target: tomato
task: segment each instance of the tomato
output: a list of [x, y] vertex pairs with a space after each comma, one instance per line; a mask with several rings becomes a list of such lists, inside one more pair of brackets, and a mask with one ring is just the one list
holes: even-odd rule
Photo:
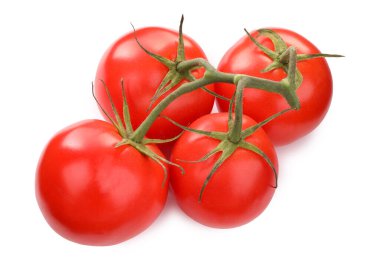
[[[131, 116], [132, 126], [136, 129], [146, 117], [150, 111], [147, 110], [150, 104], [151, 100], [164, 77], [168, 71], [168, 68], [144, 52], [142, 48], [137, 44], [134, 33], [129, 33], [113, 43], [103, 56], [98, 66], [96, 75], [96, 79], [104, 80], [108, 87], [120, 114], [122, 114], [122, 97], [120, 85], [121, 78], [124, 80], [125, 89]], [[184, 95], [177, 99], [163, 111], [163, 114], [184, 125], [188, 125], [200, 116], [210, 113], [214, 103], [214, 97], [203, 90], [200, 89]], [[174, 31], [162, 28], [154, 27], [140, 29], [136, 31], [136, 36], [140, 43], [149, 51], [174, 61], [177, 55], [178, 37], [178, 33]], [[165, 139], [172, 138], [180, 133], [181, 129], [162, 118], [158, 118], [154, 123], [152, 127], [147, 134], [148, 138]], [[183, 35], [186, 59], [198, 58], [206, 58], [206, 57], [200, 46], [192, 39]], [[101, 105], [109, 112], [111, 112], [111, 107], [102, 83], [99, 81], [95, 81], [95, 93]], [[202, 67], [191, 72], [197, 78], [203, 76], [204, 70]], [[178, 85], [158, 99], [155, 105], [180, 85]], [[207, 89], [214, 90], [213, 85], [208, 85]], [[180, 84], [187, 82], [184, 80]]]
[[[160, 165], [150, 158], [144, 156], [129, 145], [114, 147], [121, 139], [116, 129], [110, 124], [104, 121], [96, 120], [86, 120], [68, 127], [56, 134], [47, 145], [39, 161], [36, 174], [36, 197], [40, 208], [45, 218], [52, 228], [63, 237], [75, 242], [88, 245], [112, 245], [126, 240], [143, 231], [157, 218], [164, 206], [167, 197], [168, 187], [168, 181], [164, 179], [164, 172]], [[156, 146], [148, 144], [149, 148], [157, 154], [163, 156]]]
[[[297, 92], [301, 106], [300, 110], [289, 112], [265, 125], [264, 129], [275, 145], [284, 145], [290, 143], [307, 134], [317, 127], [327, 113], [332, 97], [332, 77], [327, 63], [324, 58], [316, 58], [310, 60], [298, 61], [297, 66], [303, 77], [303, 81]], [[266, 55], [252, 42], [248, 36], [245, 36], [233, 46], [229, 49], [220, 62], [218, 68], [220, 71], [233, 73], [241, 73], [277, 81], [283, 79], [286, 75], [283, 69], [278, 69], [265, 73], [260, 72], [265, 68], [273, 61]], [[286, 102], [280, 95], [256, 89], [247, 88], [244, 92], [244, 113], [259, 122], [265, 119], [269, 116], [286, 108], [289, 107]], [[281, 36], [287, 45], [296, 47], [297, 54], [312, 54], [321, 52], [314, 45], [305, 38], [298, 34], [289, 30], [283, 29], [271, 29]], [[215, 87], [216, 92], [226, 97], [231, 97], [234, 91], [234, 86], [230, 84], [218, 83]], [[274, 50], [273, 43], [269, 38], [259, 35], [256, 30], [250, 34], [255, 37], [261, 44], [270, 49]], [[228, 111], [229, 102], [217, 99], [217, 104], [220, 111]]]
[[[218, 168], [205, 188], [201, 201], [198, 201], [201, 189], [206, 178], [220, 155], [218, 152], [205, 161], [195, 163], [180, 161], [181, 160], [193, 161], [201, 158], [216, 147], [220, 141], [198, 134], [186, 131], [177, 141], [172, 151], [171, 160], [181, 165], [186, 170], [183, 176], [178, 169], [170, 167], [170, 181], [177, 203], [186, 214], [198, 222], [211, 227], [224, 228], [236, 227], [249, 222], [262, 213], [269, 203], [275, 191], [276, 180], [273, 171], [266, 161], [259, 155], [245, 149], [239, 148]], [[191, 124], [190, 128], [209, 131], [227, 131], [228, 113], [217, 113], [203, 116]], [[270, 140], [262, 129], [259, 129], [245, 140], [260, 148], [271, 160], [277, 171], [278, 167], [276, 152]], [[243, 129], [253, 126], [256, 122], [247, 116], [243, 116]]]

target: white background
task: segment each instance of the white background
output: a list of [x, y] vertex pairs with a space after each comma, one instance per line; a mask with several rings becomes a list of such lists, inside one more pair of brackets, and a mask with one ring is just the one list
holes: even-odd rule
[[[380, 89], [379, 80], [379, 31], [377, 26], [380, 22], [376, 1], [312, 1], [207, 1], [96, 1], [0, 1], [0, 111], [1, 117], [0, 140], [0, 261], [88, 261], [256, 261], [380, 261], [380, 208], [379, 135]], [[171, 196], [163, 213], [149, 229], [127, 242], [112, 247], [88, 247], [69, 242], [52, 231], [41, 215], [34, 196], [34, 173], [39, 156], [46, 143], [55, 132], [72, 123], [86, 118], [101, 118], [91, 95], [90, 87], [100, 58], [107, 47], [120, 36], [131, 30], [130, 21], [138, 28], [146, 26], [158, 26], [176, 29], [182, 12], [185, 16], [184, 31], [201, 45], [212, 63], [216, 65], [226, 50], [244, 35], [243, 28], [251, 30], [268, 26], [289, 28], [305, 36], [324, 52], [339, 53], [347, 56], [342, 59], [329, 59], [334, 81], [334, 98], [326, 119], [312, 134], [293, 144], [278, 149], [280, 164], [280, 185], [269, 207], [258, 219], [238, 229], [221, 230], [204, 227], [187, 218], [177, 207]]]

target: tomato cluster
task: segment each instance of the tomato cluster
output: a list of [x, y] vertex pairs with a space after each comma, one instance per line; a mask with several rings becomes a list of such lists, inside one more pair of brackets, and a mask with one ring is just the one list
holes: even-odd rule
[[[278, 162], [274, 145], [288, 144], [312, 131], [322, 120], [328, 109], [332, 94], [332, 80], [329, 67], [317, 48], [302, 36], [286, 29], [265, 29], [252, 32], [236, 43], [225, 55], [216, 69], [209, 64], [203, 51], [195, 41], [182, 33], [182, 20], [179, 32], [157, 27], [145, 28], [131, 32], [117, 40], [105, 53], [99, 64], [93, 88], [94, 97], [107, 121], [97, 120], [85, 120], [70, 126], [57, 133], [48, 143], [41, 156], [36, 173], [36, 197], [40, 208], [47, 222], [60, 235], [74, 242], [89, 245], [112, 245], [125, 241], [146, 229], [157, 218], [164, 207], [170, 185], [180, 209], [195, 220], [210, 227], [225, 228], [240, 226], [253, 220], [268, 206], [277, 186]], [[220, 113], [211, 113], [215, 97]]]

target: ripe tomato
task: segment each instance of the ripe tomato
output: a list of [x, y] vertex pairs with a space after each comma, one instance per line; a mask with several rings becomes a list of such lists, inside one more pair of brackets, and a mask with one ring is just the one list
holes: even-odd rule
[[[324, 117], [328, 110], [332, 96], [332, 77], [327, 63], [324, 58], [316, 58], [314, 59], [301, 61], [296, 64], [303, 77], [303, 81], [297, 92], [301, 106], [300, 110], [289, 112], [274, 120], [263, 127], [275, 145], [285, 145], [307, 134], [317, 127]], [[218, 67], [219, 71], [234, 73], [241, 73], [278, 81], [284, 78], [286, 74], [282, 69], [278, 69], [265, 73], [259, 72], [271, 64], [272, 60], [267, 56], [250, 40], [248, 36], [245, 36], [226, 52]], [[265, 119], [269, 116], [288, 107], [286, 101], [279, 95], [260, 90], [252, 89], [246, 89], [244, 92], [244, 113], [251, 117], [257, 121], [261, 121]], [[298, 54], [312, 54], [320, 52], [312, 43], [297, 33], [284, 29], [271, 29], [281, 36], [288, 46], [293, 45], [296, 49]], [[215, 87], [217, 93], [226, 97], [231, 97], [234, 92], [234, 86], [229, 84], [219, 83]], [[272, 41], [263, 36], [258, 36], [258, 32], [255, 31], [250, 34], [257, 39], [259, 43], [272, 50], [274, 49]], [[220, 111], [228, 111], [228, 102], [218, 99], [217, 104]]]
[[[206, 161], [194, 163], [184, 162], [179, 160], [198, 160], [216, 147], [220, 141], [209, 137], [186, 131], [177, 141], [172, 152], [171, 161], [181, 164], [185, 171], [184, 176], [175, 168], [170, 168], [170, 181], [177, 202], [183, 211], [193, 219], [205, 225], [220, 228], [227, 228], [239, 226], [249, 222], [259, 215], [268, 205], [274, 193], [275, 179], [273, 171], [266, 161], [259, 155], [245, 149], [239, 148], [219, 167], [205, 188], [201, 201], [197, 201], [204, 182], [221, 153], [215, 154]], [[227, 131], [228, 113], [217, 113], [203, 116], [190, 125], [191, 128], [209, 131]], [[262, 129], [258, 130], [248, 137], [246, 141], [257, 146], [270, 158], [276, 169], [278, 169], [277, 158], [273, 145]], [[257, 123], [247, 116], [243, 116], [243, 129], [244, 129]]]
[[[162, 168], [150, 158], [146, 157], [130, 146], [122, 146], [115, 148], [115, 144], [120, 142], [121, 138], [116, 129], [109, 123], [98, 120], [86, 120], [68, 127], [56, 134], [48, 144], [41, 157], [36, 171], [36, 197], [41, 210], [45, 218], [52, 228], [63, 237], [78, 243], [90, 245], [110, 245], [119, 243], [132, 237], [146, 229], [157, 217], [163, 208], [167, 197], [168, 183], [164, 178], [164, 173]], [[154, 152], [162, 156], [162, 154], [156, 146], [148, 145]]]
[[[102, 79], [107, 85], [114, 100], [118, 111], [122, 116], [122, 97], [120, 85], [120, 80], [124, 78], [124, 82], [131, 118], [132, 126], [136, 129], [149, 113], [147, 110], [154, 95], [161, 82], [168, 71], [167, 67], [162, 64], [144, 52], [137, 42], [133, 33], [129, 33], [113, 43], [103, 56], [98, 66], [96, 75], [96, 79]], [[184, 125], [188, 125], [200, 116], [210, 113], [212, 109], [214, 101], [214, 97], [203, 90], [199, 89], [195, 91], [184, 95], [177, 99], [163, 111], [163, 114]], [[178, 33], [174, 31], [162, 28], [154, 27], [149, 28], [144, 28], [136, 31], [136, 36], [140, 43], [148, 50], [154, 53], [174, 61], [177, 55], [178, 37]], [[158, 118], [154, 123], [152, 127], [147, 134], [147, 138], [167, 139], [178, 135], [182, 130], [164, 119]], [[206, 58], [204, 53], [198, 44], [193, 40], [187, 36], [183, 35], [186, 59], [198, 58]], [[95, 81], [95, 93], [101, 105], [109, 112], [111, 112], [111, 106], [103, 85], [100, 81]], [[193, 71], [193, 75], [197, 78], [202, 77], [205, 70], [201, 68]], [[157, 100], [156, 104], [179, 86], [178, 85]], [[213, 91], [214, 89], [213, 84], [206, 87]]]

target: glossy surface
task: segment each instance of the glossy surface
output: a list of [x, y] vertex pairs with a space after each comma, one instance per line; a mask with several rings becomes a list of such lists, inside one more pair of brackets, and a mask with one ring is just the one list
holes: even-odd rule
[[[142, 155], [131, 146], [122, 146], [115, 149], [115, 144], [121, 140], [120, 136], [112, 125], [106, 122], [98, 120], [86, 120], [68, 127], [61, 131], [52, 138], [43, 152], [38, 165], [36, 175], [36, 197], [41, 210], [46, 220], [53, 229], [62, 236], [74, 242], [90, 245], [112, 245], [126, 240], [143, 231], [157, 218], [164, 206], [167, 197], [168, 185], [167, 180], [162, 187], [164, 176], [162, 168], [152, 160]], [[151, 149], [162, 155], [156, 147], [152, 145]]]
[[[210, 157], [207, 161], [195, 163], [184, 162], [178, 160], [198, 160], [217, 146], [217, 140], [194, 133], [185, 132], [174, 146], [171, 159], [184, 167], [186, 173], [182, 176], [178, 169], [170, 167], [171, 175], [170, 181], [177, 202], [185, 213], [198, 222], [211, 227], [224, 228], [236, 227], [249, 222], [262, 213], [269, 203], [274, 193], [275, 177], [269, 165], [258, 155], [244, 149], [239, 148], [218, 169], [208, 184], [204, 192], [202, 202], [197, 202], [204, 181], [220, 154]], [[192, 123], [190, 127], [202, 130], [213, 131], [227, 131], [227, 113], [219, 113], [204, 116]], [[263, 130], [259, 129], [246, 140], [262, 149], [270, 158], [277, 169], [277, 157], [273, 146]], [[243, 116], [243, 128], [256, 124], [251, 118]]]
[[[324, 117], [328, 110], [332, 96], [332, 77], [327, 62], [323, 57], [310, 60], [297, 62], [297, 66], [303, 77], [303, 82], [297, 91], [301, 106], [301, 110], [289, 112], [264, 126], [264, 129], [275, 145], [284, 145], [290, 143], [307, 134], [317, 127]], [[286, 76], [285, 72], [281, 69], [277, 69], [266, 73], [259, 72], [273, 61], [255, 46], [248, 36], [244, 36], [241, 40], [236, 43], [224, 56], [219, 64], [218, 69], [224, 72], [241, 73], [278, 81]], [[286, 101], [279, 95], [260, 90], [250, 89], [244, 90], [244, 114], [249, 115], [257, 121], [261, 121], [267, 118], [267, 117], [288, 107]], [[311, 54], [320, 52], [313, 44], [303, 37], [291, 31], [284, 29], [274, 29], [284, 40], [288, 46], [292, 45], [295, 46], [298, 54]], [[234, 91], [234, 86], [229, 84], [219, 83], [215, 87], [217, 93], [227, 97], [231, 97]], [[273, 44], [269, 39], [261, 36], [257, 36], [257, 32], [250, 33], [261, 43], [265, 46], [273, 50]], [[217, 103], [220, 111], [228, 111], [228, 102], [217, 99]]]
[[[138, 46], [133, 33], [129, 33], [113, 43], [103, 56], [98, 67], [96, 78], [104, 80], [110, 90], [118, 111], [122, 113], [122, 100], [120, 80], [124, 79], [126, 94], [130, 110], [132, 124], [134, 128], [138, 127], [141, 122], [145, 119], [149, 112], [147, 110], [151, 99], [168, 71], [167, 67], [148, 55]], [[184, 125], [188, 125], [200, 116], [210, 113], [212, 109], [215, 97], [200, 89], [184, 95], [175, 100], [172, 104], [163, 111], [163, 114]], [[154, 53], [174, 61], [177, 55], [178, 33], [174, 31], [162, 28], [144, 28], [136, 31], [136, 35], [142, 45], [148, 50]], [[158, 118], [153, 125], [147, 134], [147, 137], [165, 139], [173, 137], [180, 133], [181, 129], [162, 118]], [[198, 44], [190, 38], [184, 35], [184, 42], [186, 59], [190, 59], [199, 57], [206, 58], [204, 53]], [[95, 81], [95, 88], [96, 94], [102, 105], [109, 113], [111, 111], [109, 100], [100, 81]], [[193, 71], [193, 75], [198, 78], [203, 75], [204, 69], [198, 69]], [[208, 88], [213, 90], [213, 85], [209, 85]], [[159, 99], [156, 104], [163, 99]]]

